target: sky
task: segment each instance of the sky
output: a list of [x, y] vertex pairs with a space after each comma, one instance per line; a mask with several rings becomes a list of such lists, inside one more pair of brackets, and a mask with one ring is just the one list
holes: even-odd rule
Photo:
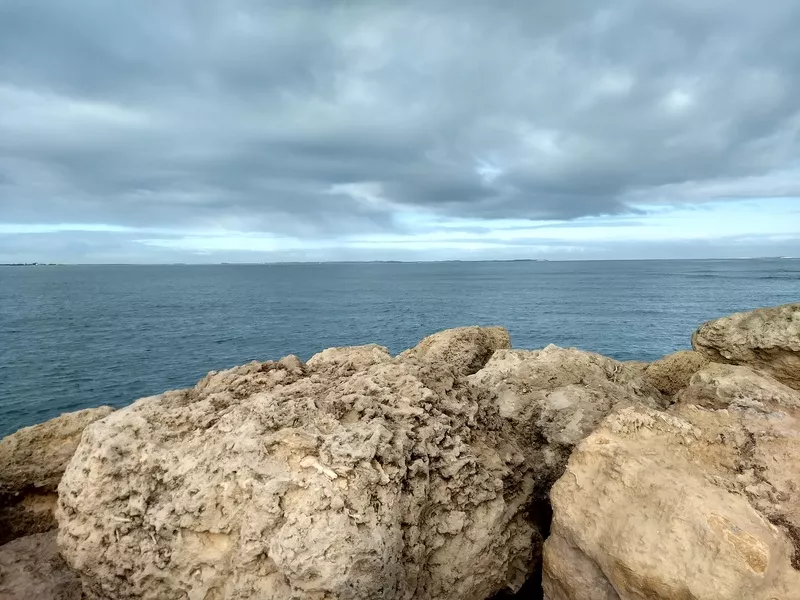
[[129, 263], [367, 260], [709, 258], [800, 255], [800, 3], [795, 0], [619, 0], [389, 1], [153, 0], [119, 3], [102, 0], [0, 0], [0, 262]]

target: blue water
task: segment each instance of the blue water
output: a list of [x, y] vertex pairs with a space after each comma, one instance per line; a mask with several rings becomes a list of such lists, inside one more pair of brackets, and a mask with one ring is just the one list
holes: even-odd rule
[[620, 359], [650, 360], [690, 345], [690, 334], [702, 321], [761, 306], [800, 301], [800, 260], [764, 260], [726, 261], [550, 262], [379, 264], [307, 264], [236, 266], [93, 266], [0, 268], [0, 436], [67, 411], [104, 404], [120, 406], [144, 396], [191, 385], [208, 372], [254, 360], [275, 359], [292, 352], [304, 359], [329, 346], [378, 342], [396, 353], [436, 330], [470, 324], [503, 324], [510, 330], [515, 347], [536, 348], [552, 343], [595, 351]]

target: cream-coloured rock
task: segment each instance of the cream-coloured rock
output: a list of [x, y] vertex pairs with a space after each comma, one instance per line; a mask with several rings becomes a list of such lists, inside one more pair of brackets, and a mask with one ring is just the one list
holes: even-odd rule
[[746, 598], [750, 600], [793, 600], [800, 590], [800, 496], [796, 490], [800, 475], [800, 432], [797, 409], [757, 403], [717, 411], [681, 403], [666, 413], [643, 408], [627, 408], [607, 418], [598, 429], [578, 446], [569, 461], [567, 471], [552, 489], [553, 521], [551, 534], [544, 546], [543, 585], [547, 600], [720, 600]]
[[684, 404], [693, 404], [709, 408], [723, 409], [731, 407], [740, 408], [754, 407], [759, 408], [770, 405], [791, 409], [800, 409], [800, 392], [781, 383], [765, 373], [758, 373], [748, 367], [717, 363], [710, 363], [691, 377], [690, 384], [676, 395], [676, 402]]
[[651, 363], [649, 362], [637, 360], [627, 360], [622, 362], [625, 366], [638, 372], [643, 373]]
[[644, 371], [646, 379], [664, 394], [672, 396], [688, 385], [692, 376], [710, 362], [706, 356], [698, 352], [684, 350], [666, 356], [648, 365]]
[[510, 335], [504, 327], [476, 327], [472, 326], [452, 329], [437, 333], [425, 338], [415, 347], [401, 354], [400, 358], [407, 360], [418, 360], [424, 363], [445, 366], [452, 369], [459, 375], [471, 375], [483, 367], [496, 350], [511, 348]]
[[59, 553], [56, 543], [56, 532], [52, 531], [19, 538], [0, 547], [0, 600], [82, 600], [81, 581], [68, 567]]
[[628, 406], [639, 405], [661, 408], [666, 406], [666, 402], [658, 390], [645, 379], [640, 368], [593, 353], [551, 345], [541, 350], [498, 350], [481, 370], [470, 377], [470, 381], [493, 399], [501, 416], [511, 421], [520, 446], [524, 448], [527, 462], [537, 466], [535, 475], [538, 492], [543, 498], [563, 471], [572, 448], [593, 431], [600, 421], [612, 411]]
[[100, 407], [65, 414], [40, 424], [24, 428], [0, 440], [0, 545], [21, 536], [47, 531], [57, 526], [52, 512], [57, 500], [56, 489], [65, 468], [78, 445], [83, 429], [90, 423], [106, 416], [112, 412], [111, 407]]
[[517, 589], [532, 569], [533, 549], [541, 538], [526, 514], [533, 494], [535, 470], [516, 443], [514, 423], [500, 417], [493, 399], [458, 374], [477, 370], [503, 338], [496, 330], [471, 330], [427, 339], [415, 350], [393, 360], [380, 346], [329, 350], [303, 364], [295, 357], [210, 374], [194, 388], [143, 399], [89, 427], [59, 486], [59, 544], [68, 563], [80, 574], [88, 599], [220, 600], [224, 598], [344, 600], [445, 599], [482, 600], [504, 588]]
[[800, 303], [796, 303], [735, 314], [703, 324], [693, 335], [692, 343], [695, 350], [706, 355], [713, 361], [744, 365], [768, 372], [785, 384], [795, 389], [800, 389]]
[[313, 356], [308, 362], [308, 366], [317, 371], [344, 375], [365, 369], [376, 364], [390, 362], [392, 358], [387, 348], [373, 344], [361, 346], [329, 348]]

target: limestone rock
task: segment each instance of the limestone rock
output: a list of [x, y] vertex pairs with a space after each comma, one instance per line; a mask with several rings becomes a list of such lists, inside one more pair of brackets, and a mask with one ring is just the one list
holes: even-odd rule
[[80, 574], [88, 599], [220, 600], [226, 598], [345, 600], [431, 600], [449, 598], [481, 600], [504, 588], [518, 589], [532, 568], [533, 547], [541, 544], [540, 534], [527, 517], [535, 476], [515, 440], [513, 423], [500, 417], [493, 399], [458, 374], [478, 370], [496, 347], [508, 341], [501, 331], [472, 329], [432, 337], [410, 352], [393, 360], [383, 348], [373, 346], [325, 351], [303, 364], [294, 357], [276, 362], [254, 363], [208, 376], [194, 388], [143, 399], [89, 427], [59, 486], [59, 543], [66, 560]]
[[692, 340], [694, 349], [707, 355], [713, 361], [752, 366], [754, 369], [766, 371], [785, 384], [795, 389], [800, 389], [800, 303], [796, 303], [735, 314], [703, 324], [694, 334]]
[[401, 354], [399, 358], [407, 360], [418, 360], [429, 364], [444, 365], [452, 369], [459, 375], [471, 375], [483, 367], [496, 350], [511, 348], [511, 343], [508, 331], [502, 327], [463, 327], [448, 330], [434, 334], [425, 338], [415, 347]]
[[690, 384], [676, 395], [676, 402], [684, 404], [693, 404], [709, 408], [722, 409], [731, 407], [738, 408], [761, 408], [771, 405], [791, 409], [800, 409], [800, 392], [785, 385], [766, 374], [756, 372], [748, 367], [717, 363], [710, 363], [691, 377]]
[[797, 409], [756, 403], [716, 411], [681, 403], [666, 413], [643, 408], [627, 408], [607, 418], [599, 428], [574, 450], [565, 474], [550, 491], [554, 514], [551, 535], [544, 545], [543, 586], [547, 600], [719, 600], [745, 598], [752, 600], [792, 600], [800, 588], [800, 495], [796, 486], [800, 478], [800, 430]]
[[347, 347], [329, 348], [313, 356], [308, 363], [309, 367], [319, 372], [325, 372], [345, 375], [381, 363], [390, 362], [392, 358], [387, 348], [374, 344], [355, 347]]
[[56, 501], [56, 489], [66, 466], [78, 445], [83, 429], [90, 423], [106, 416], [112, 412], [111, 407], [101, 407], [63, 414], [46, 422], [22, 429], [0, 440], [0, 545], [21, 536], [48, 531], [56, 526], [53, 511]]
[[80, 580], [67, 566], [58, 551], [56, 543], [56, 531], [19, 538], [0, 547], [0, 600], [81, 600], [82, 596]]
[[626, 360], [621, 362], [627, 367], [638, 372], [643, 373], [645, 372], [647, 368], [651, 363], [649, 362], [637, 360]]
[[688, 385], [692, 376], [710, 361], [706, 356], [698, 352], [684, 350], [666, 356], [647, 365], [644, 371], [646, 379], [667, 396], [672, 396]]
[[470, 377], [471, 382], [493, 397], [500, 415], [514, 423], [514, 431], [529, 463], [537, 466], [535, 474], [538, 492], [544, 497], [552, 484], [562, 474], [572, 448], [593, 431], [600, 421], [612, 411], [632, 405], [641, 405], [659, 408], [666, 406], [661, 394], [645, 378], [640, 368], [593, 353], [551, 345], [541, 350], [497, 350], [482, 370]]

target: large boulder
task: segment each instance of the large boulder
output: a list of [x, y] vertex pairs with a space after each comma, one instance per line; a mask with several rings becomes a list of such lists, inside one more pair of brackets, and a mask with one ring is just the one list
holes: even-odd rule
[[508, 338], [500, 330], [471, 330], [430, 337], [415, 350], [395, 359], [379, 346], [327, 350], [303, 364], [296, 356], [211, 374], [193, 388], [144, 399], [88, 427], [59, 487], [59, 544], [68, 563], [80, 573], [88, 599], [218, 600], [223, 598], [296, 599], [484, 599], [503, 589], [517, 589], [532, 569], [533, 549], [542, 539], [526, 513], [533, 494], [536, 467], [526, 462], [512, 421], [501, 417], [493, 397], [461, 376], [479, 369]]
[[605, 416], [618, 409], [636, 405], [664, 408], [667, 402], [658, 390], [648, 382], [641, 368], [590, 352], [551, 345], [541, 350], [497, 350], [482, 370], [469, 377], [472, 382], [494, 400], [500, 415], [514, 424], [514, 434], [526, 455], [526, 461], [535, 466], [534, 474], [538, 496], [545, 499], [553, 483], [562, 475], [573, 447], [591, 433]]
[[796, 303], [735, 314], [703, 324], [693, 335], [692, 343], [695, 350], [706, 355], [713, 361], [752, 366], [756, 369], [767, 371], [779, 380], [795, 389], [800, 389], [800, 303]]
[[738, 366], [710, 365], [693, 376], [691, 384], [679, 394], [678, 403], [666, 413], [633, 406], [608, 417], [599, 428], [575, 449], [564, 475], [551, 490], [553, 512], [552, 533], [544, 545], [543, 586], [547, 600], [673, 600], [720, 600], [739, 597], [751, 600], [790, 600], [800, 591], [800, 492], [800, 394], [768, 377]]
[[709, 363], [708, 357], [698, 352], [686, 350], [682, 350], [666, 356], [647, 365], [644, 369], [644, 373], [647, 380], [660, 391], [666, 395], [673, 396], [688, 385], [693, 375]]
[[98, 407], [65, 414], [40, 424], [24, 428], [0, 440], [0, 545], [21, 536], [48, 531], [57, 525], [53, 514], [57, 498], [56, 490], [65, 468], [78, 445], [82, 432], [87, 425], [112, 413], [111, 407]]
[[0, 547], [0, 600], [82, 600], [81, 581], [67, 566], [58, 551], [55, 531], [19, 538]]

